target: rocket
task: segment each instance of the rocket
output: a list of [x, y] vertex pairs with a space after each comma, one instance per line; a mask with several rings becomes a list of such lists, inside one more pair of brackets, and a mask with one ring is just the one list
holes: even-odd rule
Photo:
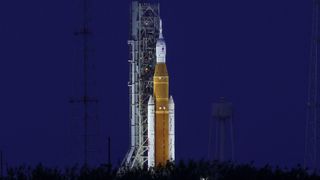
[[159, 36], [158, 40], [156, 44], [156, 63], [155, 70], [153, 78], [154, 87], [153, 96], [149, 96], [148, 107], [148, 167], [153, 167], [159, 165], [165, 165], [169, 161], [173, 162], [175, 159], [175, 116], [175, 107], [174, 102], [172, 96], [169, 97], [169, 77], [166, 65], [166, 43], [165, 43], [162, 31], [162, 22], [160, 19], [160, 29]]

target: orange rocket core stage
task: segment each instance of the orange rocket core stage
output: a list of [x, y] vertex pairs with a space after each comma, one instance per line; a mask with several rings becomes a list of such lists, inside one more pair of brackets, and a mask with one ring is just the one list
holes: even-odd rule
[[157, 63], [155, 67], [154, 82], [154, 87], [155, 109], [155, 165], [165, 165], [169, 159], [169, 78], [166, 65], [165, 63]]

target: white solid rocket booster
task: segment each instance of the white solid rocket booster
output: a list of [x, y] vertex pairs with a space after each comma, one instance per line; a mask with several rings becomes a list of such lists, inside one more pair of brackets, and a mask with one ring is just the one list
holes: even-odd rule
[[169, 159], [170, 161], [174, 161], [175, 159], [175, 105], [172, 96], [170, 96], [169, 105]]
[[154, 113], [155, 106], [153, 96], [151, 96], [149, 97], [148, 106], [148, 167], [154, 167], [155, 165], [155, 123], [154, 125], [155, 111]]

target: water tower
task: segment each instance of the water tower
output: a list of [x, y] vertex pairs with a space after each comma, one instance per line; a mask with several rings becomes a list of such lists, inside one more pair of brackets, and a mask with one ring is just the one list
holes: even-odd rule
[[220, 97], [219, 101], [215, 103], [213, 103], [212, 112], [212, 119], [215, 124], [215, 159], [221, 161], [230, 160], [234, 160], [234, 139], [233, 118], [233, 108], [232, 103], [226, 101], [225, 97]]

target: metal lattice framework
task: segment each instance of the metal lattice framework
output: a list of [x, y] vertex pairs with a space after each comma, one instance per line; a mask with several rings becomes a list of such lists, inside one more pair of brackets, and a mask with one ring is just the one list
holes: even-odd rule
[[149, 96], [153, 94], [153, 77], [156, 60], [155, 48], [159, 32], [159, 23], [160, 19], [159, 14], [159, 3], [144, 3], [135, 1], [132, 2], [131, 17], [131, 39], [128, 41], [130, 49], [130, 57], [129, 61], [130, 67], [129, 81], [130, 115], [131, 142], [129, 150], [122, 164], [122, 165], [130, 168], [137, 167], [143, 167], [147, 165], [148, 137], [147, 138], [148, 133], [147, 114]]
[[320, 120], [318, 115], [319, 111], [318, 80], [319, 73], [318, 72], [318, 68], [319, 38], [319, 6], [320, 0], [313, 0], [313, 12], [312, 33], [311, 50], [310, 54], [309, 71], [308, 97], [307, 106], [307, 114], [305, 144], [305, 156], [304, 160], [305, 166], [314, 169], [319, 169], [320, 151]]
[[79, 30], [73, 34], [79, 38], [79, 47], [81, 51], [79, 59], [75, 62], [74, 66], [78, 68], [76, 77], [73, 88], [75, 89], [74, 95], [70, 98], [69, 103], [73, 104], [72, 107], [73, 111], [71, 129], [72, 142], [70, 142], [72, 146], [72, 155], [78, 164], [80, 159], [79, 155], [82, 157], [84, 165], [96, 165], [101, 162], [99, 142], [100, 141], [99, 122], [97, 109], [98, 107], [98, 98], [96, 93], [95, 63], [92, 57], [92, 49], [91, 45], [92, 39], [92, 32], [90, 26], [92, 0], [81, 0], [81, 13], [82, 15], [81, 20], [82, 22]]

